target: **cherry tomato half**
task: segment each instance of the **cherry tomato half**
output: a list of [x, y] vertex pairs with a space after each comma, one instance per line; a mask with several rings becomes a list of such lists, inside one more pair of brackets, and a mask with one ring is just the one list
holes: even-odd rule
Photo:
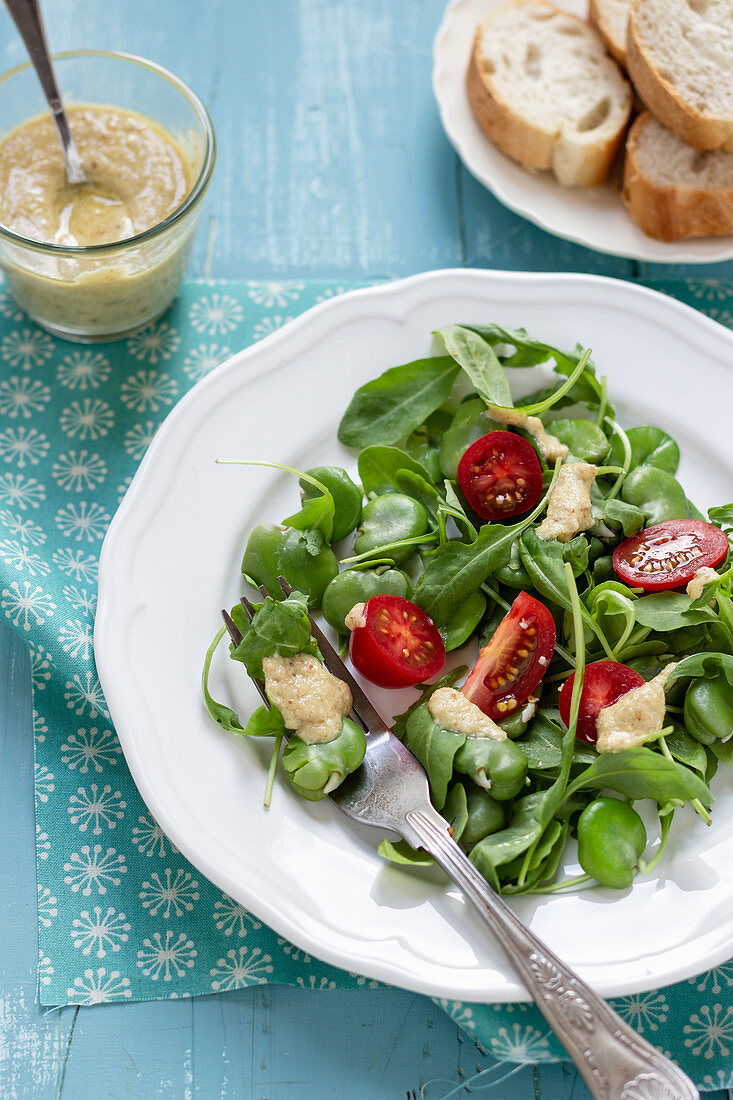
[[542, 471], [538, 457], [532, 446], [521, 436], [508, 431], [495, 431], [482, 436], [465, 451], [459, 463], [457, 476], [460, 487], [474, 511], [483, 518], [494, 521], [507, 519], [530, 511], [540, 498], [542, 490]]
[[407, 599], [396, 595], [379, 594], [370, 598], [365, 605], [365, 625], [352, 630], [349, 647], [351, 659], [356, 669], [370, 681], [382, 687], [396, 688], [417, 685], [441, 671], [445, 661], [445, 650], [442, 638], [432, 621], [423, 610]]
[[462, 689], [463, 693], [494, 721], [507, 717], [525, 702], [544, 676], [552, 658], [556, 636], [554, 620], [549, 610], [531, 595], [521, 592], [486, 646], [481, 649], [478, 659]]
[[[632, 689], [640, 686], [645, 682], [642, 676], [632, 668], [621, 663], [608, 660], [602, 660], [587, 665], [585, 669], [576, 734], [577, 739], [593, 745], [597, 739], [596, 722], [599, 712], [605, 707], [615, 702], [623, 695]], [[563, 685], [559, 694], [559, 709], [562, 720], [568, 727], [570, 718], [571, 699], [575, 675], [574, 672]]]
[[660, 523], [639, 532], [621, 543], [613, 553], [613, 567], [620, 578], [628, 585], [654, 591], [676, 588], [687, 584], [702, 566], [714, 567], [722, 561], [729, 549], [728, 537], [721, 529], [709, 523], [693, 519], [678, 519]]

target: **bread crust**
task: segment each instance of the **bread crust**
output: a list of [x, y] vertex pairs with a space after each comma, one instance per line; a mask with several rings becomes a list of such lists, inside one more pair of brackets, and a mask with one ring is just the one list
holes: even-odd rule
[[625, 42], [621, 43], [618, 39], [611, 35], [603, 10], [603, 0], [589, 0], [589, 18], [592, 25], [600, 35], [608, 51], [623, 68], [627, 68]]
[[718, 150], [733, 152], [733, 118], [723, 118], [704, 114], [687, 102], [676, 87], [660, 73], [643, 41], [637, 18], [638, 8], [645, 0], [633, 0], [629, 18], [626, 52], [628, 72], [636, 91], [647, 108], [666, 126], [685, 142], [699, 151]]
[[713, 190], [680, 185], [671, 186], [657, 183], [644, 174], [638, 159], [638, 148], [644, 128], [651, 119], [651, 115], [647, 111], [637, 118], [630, 130], [626, 148], [623, 188], [623, 198], [630, 216], [648, 236], [667, 242], [690, 238], [733, 235], [733, 187]]
[[[628, 115], [616, 133], [594, 143], [575, 143], [547, 132], [527, 120], [496, 94], [492, 88], [492, 74], [486, 70], [481, 48], [483, 24], [476, 29], [472, 52], [466, 75], [466, 86], [468, 97], [474, 116], [484, 132], [501, 151], [529, 171], [552, 170], [564, 186], [595, 186], [605, 182], [617, 151], [624, 137]], [[566, 17], [575, 19], [587, 29], [588, 23], [547, 2], [545, 6]], [[522, 4], [526, 0], [514, 0], [515, 4]]]

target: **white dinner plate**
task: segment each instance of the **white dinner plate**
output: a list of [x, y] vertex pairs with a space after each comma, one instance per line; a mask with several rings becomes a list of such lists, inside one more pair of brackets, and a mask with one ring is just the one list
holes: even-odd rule
[[[227, 734], [207, 718], [199, 690], [204, 649], [220, 624], [219, 611], [241, 595], [240, 560], [248, 532], [260, 521], [279, 521], [297, 505], [295, 479], [267, 468], [215, 465], [216, 457], [282, 461], [301, 469], [328, 462], [354, 467], [356, 457], [336, 442], [337, 424], [355, 388], [391, 366], [435, 353], [431, 330], [448, 323], [498, 321], [563, 346], [590, 345], [599, 369], [606, 374], [621, 423], [662, 425], [680, 442], [683, 455], [680, 477], [701, 508], [733, 497], [733, 435], [729, 429], [733, 335], [672, 299], [618, 280], [449, 269], [347, 294], [315, 307], [267, 339], [238, 353], [192, 389], [163, 422], [109, 530], [102, 550], [95, 646], [99, 675], [132, 774], [153, 816], [188, 859], [212, 881], [301, 948], [335, 965], [427, 994], [485, 1001], [522, 999], [526, 996], [500, 952], [459, 892], [439, 879], [386, 864], [377, 856], [378, 831], [355, 827], [328, 800], [315, 804], [299, 799], [280, 775], [269, 812], [261, 806], [269, 745]], [[687, 977], [733, 956], [733, 776], [717, 777], [713, 826], [707, 829], [688, 807], [675, 820], [667, 854], [656, 871], [621, 894], [598, 887], [565, 896], [522, 897], [511, 904], [536, 933], [604, 995], [626, 994]], [[214, 694], [246, 714], [259, 702], [241, 666], [229, 661], [223, 649], [213, 677]], [[401, 692], [391, 708], [399, 711], [413, 692]]]
[[[444, 130], [467, 169], [506, 206], [552, 234], [601, 252], [644, 261], [675, 263], [715, 263], [733, 258], [733, 236], [665, 243], [646, 236], [630, 218], [622, 201], [618, 184], [610, 183], [594, 188], [566, 188], [561, 186], [549, 172], [529, 173], [505, 156], [484, 134], [472, 113], [465, 87], [465, 77], [477, 25], [505, 0], [453, 0], [448, 6], [434, 42], [433, 86]], [[587, 16], [587, 0], [555, 0], [557, 5], [576, 15]]]

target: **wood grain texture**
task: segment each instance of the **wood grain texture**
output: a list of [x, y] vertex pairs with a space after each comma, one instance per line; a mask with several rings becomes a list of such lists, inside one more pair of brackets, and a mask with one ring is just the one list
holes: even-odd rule
[[[212, 112], [219, 145], [218, 162], [190, 274], [223, 278], [385, 278], [446, 266], [594, 272], [628, 278], [686, 272], [610, 258], [553, 238], [505, 209], [462, 168], [442, 132], [430, 86], [432, 38], [442, 15], [445, 0], [206, 0], [163, 0], [144, 6], [132, 0], [46, 0], [46, 22], [52, 49], [113, 48], [151, 57], [175, 71], [197, 90]], [[0, 624], [0, 1097], [4, 1100], [85, 1100], [130, 1097], [140, 1100], [295, 1100], [333, 1096], [359, 1100], [432, 1100], [469, 1095], [461, 1085], [479, 1072], [470, 1095], [493, 1082], [496, 1100], [582, 1100], [589, 1095], [570, 1067], [498, 1068], [430, 1000], [397, 990], [315, 992], [283, 987], [258, 988], [192, 1000], [42, 1011], [35, 1006], [36, 939], [31, 717], [27, 697], [10, 690], [28, 679], [24, 641]], [[5, 9], [0, 12], [0, 68], [4, 70], [26, 59]], [[733, 276], [733, 263], [688, 273]]]

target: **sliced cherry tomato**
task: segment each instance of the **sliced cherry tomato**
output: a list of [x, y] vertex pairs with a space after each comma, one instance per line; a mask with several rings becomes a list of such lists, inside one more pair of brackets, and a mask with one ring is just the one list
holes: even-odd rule
[[441, 671], [445, 661], [445, 650], [442, 638], [432, 621], [423, 610], [407, 599], [396, 595], [379, 594], [370, 598], [365, 605], [364, 626], [358, 626], [352, 631], [350, 641], [350, 655], [355, 668], [370, 681], [382, 687], [396, 688], [417, 685]]
[[494, 721], [508, 717], [526, 701], [543, 677], [552, 659], [556, 635], [553, 617], [545, 606], [529, 594], [521, 592], [486, 646], [481, 649], [478, 660], [462, 688], [463, 693]]
[[508, 431], [495, 431], [482, 436], [465, 451], [458, 466], [458, 482], [470, 505], [479, 516], [492, 521], [507, 519], [530, 511], [540, 498], [542, 490], [542, 471], [538, 457], [532, 446], [521, 436]]
[[718, 526], [695, 519], [678, 519], [660, 523], [641, 531], [621, 543], [613, 553], [613, 567], [620, 578], [628, 585], [654, 591], [676, 588], [687, 584], [699, 569], [706, 566], [713, 567], [720, 563], [729, 551], [728, 537]]
[[[599, 713], [603, 708], [612, 704], [629, 691], [644, 684], [644, 678], [633, 669], [621, 663], [608, 660], [602, 660], [587, 665], [585, 669], [576, 734], [577, 738], [589, 744], [595, 744], [597, 739], [596, 722]], [[564, 723], [569, 726], [572, 693], [575, 676], [574, 672], [563, 685], [559, 694], [559, 712]]]

